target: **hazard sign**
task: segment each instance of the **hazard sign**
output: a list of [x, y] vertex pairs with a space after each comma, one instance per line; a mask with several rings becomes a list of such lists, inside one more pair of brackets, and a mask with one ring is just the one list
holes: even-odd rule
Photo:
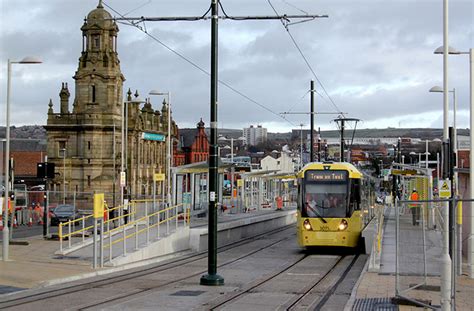
[[451, 181], [448, 179], [444, 180], [440, 180], [438, 183], [439, 198], [450, 198], [451, 196]]

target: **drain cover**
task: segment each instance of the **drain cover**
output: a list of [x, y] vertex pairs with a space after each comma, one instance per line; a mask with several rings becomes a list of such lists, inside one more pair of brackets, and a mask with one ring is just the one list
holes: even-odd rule
[[169, 296], [198, 296], [203, 293], [205, 293], [205, 291], [199, 291], [185, 290], [181, 290], [183, 291], [179, 291], [172, 294]]
[[398, 306], [393, 304], [391, 301], [391, 298], [365, 298], [363, 299], [356, 299], [356, 300], [352, 309], [354, 311], [395, 311], [399, 310]]

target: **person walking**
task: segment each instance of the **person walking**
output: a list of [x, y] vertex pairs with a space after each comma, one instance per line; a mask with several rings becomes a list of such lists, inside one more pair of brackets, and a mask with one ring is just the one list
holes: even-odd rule
[[[411, 210], [412, 216], [412, 222], [413, 226], [415, 226], [419, 225], [420, 212], [420, 208], [419, 203], [410, 203], [409, 206]], [[410, 201], [418, 201], [419, 199], [419, 195], [415, 189], [414, 188], [410, 196]]]

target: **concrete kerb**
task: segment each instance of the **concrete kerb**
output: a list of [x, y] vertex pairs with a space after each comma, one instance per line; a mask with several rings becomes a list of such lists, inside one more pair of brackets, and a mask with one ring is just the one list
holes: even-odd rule
[[76, 275], [64, 278], [56, 279], [40, 282], [39, 286], [31, 289], [43, 288], [55, 285], [72, 282], [94, 277], [99, 276], [105, 275], [113, 273], [141, 267], [152, 264], [154, 264], [173, 259], [182, 256], [192, 254], [193, 252], [186, 250], [153, 258], [147, 259], [118, 266], [92, 272]]
[[[218, 232], [222, 232], [226, 231], [229, 233], [218, 237], [218, 246], [221, 246], [232, 243], [251, 234], [248, 230], [251, 226], [255, 226], [253, 233], [257, 234], [290, 224], [296, 222], [296, 210], [288, 210], [275, 213], [259, 215], [247, 218], [236, 219], [228, 222], [218, 223]], [[191, 228], [190, 232], [189, 245], [190, 249], [198, 252], [207, 249], [207, 243], [208, 227], [199, 227]], [[269, 224], [263, 229], [257, 226], [265, 223]], [[235, 231], [241, 229], [241, 230], [230, 235], [230, 231], [234, 230]]]
[[351, 311], [356, 300], [358, 288], [364, 277], [367, 272], [368, 274], [368, 268], [370, 260], [367, 260], [358, 279], [351, 292], [351, 295], [344, 308], [344, 311]]

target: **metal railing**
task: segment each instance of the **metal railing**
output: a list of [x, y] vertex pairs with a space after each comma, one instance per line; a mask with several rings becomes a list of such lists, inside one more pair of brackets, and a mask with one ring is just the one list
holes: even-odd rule
[[[111, 262], [114, 258], [127, 255], [128, 252], [137, 250], [142, 246], [146, 246], [152, 241], [158, 240], [163, 233], [169, 235], [172, 229], [177, 231], [181, 220], [184, 226], [189, 226], [190, 222], [190, 209], [181, 203], [170, 207], [160, 208], [158, 203], [151, 200], [136, 200], [124, 206], [118, 206], [104, 211], [104, 218], [100, 219], [94, 219], [92, 215], [73, 220], [59, 224], [60, 253], [64, 254], [93, 244], [92, 255], [94, 269], [98, 266], [97, 257], [100, 261], [101, 268], [105, 261]], [[84, 238], [90, 235], [90, 230], [95, 234], [89, 239]], [[72, 241], [75, 237], [80, 237], [73, 246]], [[109, 213], [118, 214], [112, 218], [108, 218]], [[67, 250], [64, 249], [64, 240], [67, 240]], [[107, 255], [104, 251], [108, 249]], [[119, 245], [121, 247], [113, 247]]]
[[[68, 243], [68, 250], [72, 250], [72, 241], [74, 237], [81, 237], [81, 239], [75, 242], [78, 243], [84, 244], [86, 236], [89, 237], [89, 230], [93, 229], [93, 224], [87, 225], [85, 223], [90, 223], [93, 219], [93, 215], [84, 215], [80, 218], [78, 218], [65, 222], [60, 222], [58, 225], [58, 235], [60, 243], [60, 254], [64, 254], [65, 250], [63, 244], [66, 239]], [[65, 229], [67, 229], [67, 233], [64, 233]]]

